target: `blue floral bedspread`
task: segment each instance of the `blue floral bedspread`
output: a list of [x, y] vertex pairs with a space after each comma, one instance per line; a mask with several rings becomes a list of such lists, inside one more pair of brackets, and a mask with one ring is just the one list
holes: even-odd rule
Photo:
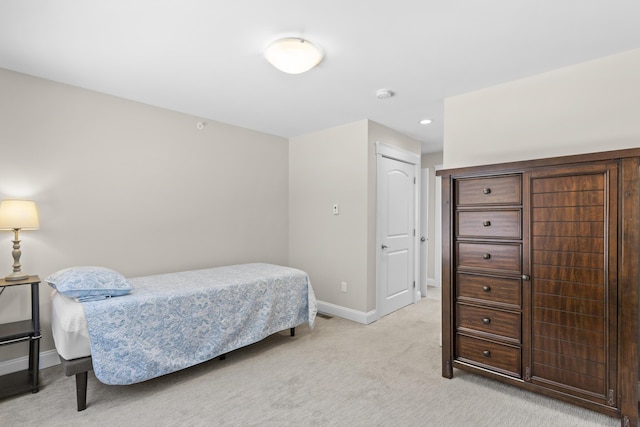
[[97, 378], [105, 384], [125, 385], [140, 382], [204, 362], [217, 356], [256, 342], [276, 332], [289, 329], [306, 322], [313, 327], [317, 309], [316, 299], [307, 274], [300, 270], [269, 264], [245, 264], [223, 267], [141, 277], [129, 279], [133, 289], [130, 295], [83, 303], [89, 332], [94, 371]]

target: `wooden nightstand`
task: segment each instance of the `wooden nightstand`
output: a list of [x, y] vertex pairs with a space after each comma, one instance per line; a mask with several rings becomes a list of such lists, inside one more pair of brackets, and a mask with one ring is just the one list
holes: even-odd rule
[[[28, 369], [21, 371], [5, 375], [0, 378], [0, 398], [29, 391], [36, 394], [39, 390], [39, 345], [41, 336], [39, 316], [39, 286], [40, 280], [38, 276], [34, 275], [22, 280], [16, 281], [7, 281], [0, 278], [0, 288], [11, 286], [30, 285], [31, 289], [31, 319], [3, 324], [0, 324], [0, 346], [8, 345], [20, 342], [29, 341], [29, 358]], [[0, 297], [0, 309], [2, 301]]]

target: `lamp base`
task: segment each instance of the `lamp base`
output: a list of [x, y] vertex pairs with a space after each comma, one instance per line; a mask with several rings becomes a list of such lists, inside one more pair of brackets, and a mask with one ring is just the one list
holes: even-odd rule
[[18, 271], [20, 272], [15, 272], [5, 277], [4, 276], [4, 280], [9, 281], [15, 281], [27, 279], [30, 276], [27, 274], [22, 273], [24, 272]]

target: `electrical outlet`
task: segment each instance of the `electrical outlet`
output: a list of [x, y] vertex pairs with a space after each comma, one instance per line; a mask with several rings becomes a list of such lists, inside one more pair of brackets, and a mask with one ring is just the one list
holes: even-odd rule
[[346, 293], [347, 291], [347, 282], [341, 282], [341, 291]]
[[339, 206], [338, 204], [334, 204], [332, 208], [333, 214], [335, 215], [339, 215]]

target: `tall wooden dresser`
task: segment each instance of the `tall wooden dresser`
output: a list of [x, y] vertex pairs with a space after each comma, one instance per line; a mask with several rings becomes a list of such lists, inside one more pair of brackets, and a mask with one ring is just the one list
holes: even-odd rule
[[638, 419], [638, 315], [640, 244], [640, 148], [475, 167], [442, 170], [443, 238], [443, 377], [453, 378], [453, 367], [470, 371], [620, 418], [623, 426], [635, 426]]

